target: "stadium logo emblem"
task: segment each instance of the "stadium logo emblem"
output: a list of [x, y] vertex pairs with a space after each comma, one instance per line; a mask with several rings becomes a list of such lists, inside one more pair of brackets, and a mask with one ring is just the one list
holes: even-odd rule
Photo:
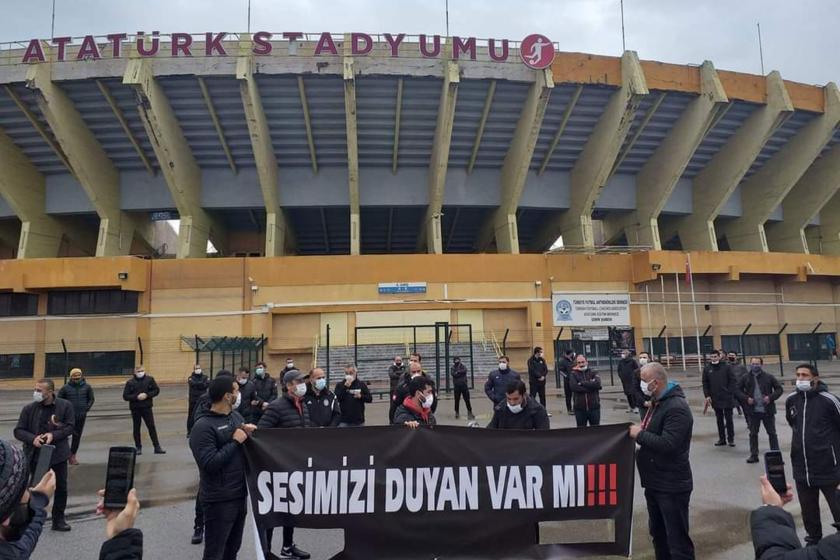
[[555, 306], [558, 321], [571, 321], [572, 305], [569, 301], [565, 300], [559, 300]]
[[538, 70], [544, 69], [550, 66], [554, 59], [555, 55], [555, 51], [553, 43], [545, 36], [540, 34], [531, 34], [524, 38], [520, 45], [520, 56], [525, 64], [529, 67]]

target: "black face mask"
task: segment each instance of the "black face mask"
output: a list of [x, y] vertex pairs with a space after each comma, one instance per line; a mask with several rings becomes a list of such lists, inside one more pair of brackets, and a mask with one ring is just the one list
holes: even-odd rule
[[22, 535], [31, 522], [34, 516], [34, 511], [29, 507], [29, 503], [19, 503], [13, 511], [9, 519], [9, 526], [0, 528], [2, 532], [3, 537], [7, 542], [19, 540]]

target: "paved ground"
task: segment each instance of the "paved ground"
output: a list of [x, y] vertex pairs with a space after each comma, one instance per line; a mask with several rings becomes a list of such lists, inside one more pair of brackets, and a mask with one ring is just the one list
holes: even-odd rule
[[[717, 439], [714, 416], [703, 416], [698, 376], [678, 376], [687, 390], [695, 416], [692, 456], [695, 484], [691, 508], [692, 535], [696, 544], [698, 558], [720, 560], [752, 557], [748, 524], [749, 511], [760, 504], [756, 479], [764, 467], [744, 464], [747, 453], [747, 436], [744, 419], [736, 417], [737, 448], [715, 448], [712, 444]], [[169, 453], [163, 456], [145, 454], [138, 459], [136, 482], [143, 508], [137, 525], [146, 534], [145, 557], [150, 559], [175, 558], [187, 560], [201, 558], [202, 547], [190, 545], [197, 474], [185, 440], [186, 391], [175, 387], [164, 387], [155, 409], [163, 444]], [[103, 486], [108, 446], [131, 443], [131, 422], [117, 389], [97, 390], [97, 403], [88, 421], [79, 457], [82, 464], [71, 468], [68, 518], [74, 529], [68, 534], [59, 534], [46, 530], [32, 558], [38, 560], [65, 558], [95, 558], [104, 536], [104, 523], [93, 516], [96, 490]], [[314, 559], [326, 558], [340, 549], [343, 537], [340, 531], [300, 531], [297, 540], [300, 546], [311, 551]], [[651, 559], [653, 555], [647, 532], [647, 517], [641, 490], [637, 488], [633, 539], [634, 559]], [[7, 391], [0, 407], [0, 437], [11, 438], [18, 412], [29, 397], [29, 392]], [[625, 422], [636, 418], [623, 410], [616, 389], [606, 389], [602, 422]], [[553, 413], [552, 428], [573, 427], [573, 418], [560, 413], [560, 400], [550, 395], [549, 410]], [[367, 411], [368, 423], [381, 423], [387, 416], [387, 405], [376, 401]], [[439, 421], [446, 424], [465, 423], [454, 419], [452, 400], [443, 400], [438, 411]], [[489, 421], [490, 407], [485, 397], [475, 394], [474, 401], [479, 421]], [[252, 535], [248, 531], [240, 558], [254, 558]], [[790, 433], [788, 426], [778, 423], [782, 448], [789, 451]], [[828, 381], [840, 390], [840, 376], [830, 375]], [[801, 526], [798, 504], [788, 506]], [[788, 369], [786, 389], [790, 388], [791, 378]], [[828, 520], [828, 510], [824, 507], [823, 519]], [[766, 448], [766, 436], [760, 442]]]

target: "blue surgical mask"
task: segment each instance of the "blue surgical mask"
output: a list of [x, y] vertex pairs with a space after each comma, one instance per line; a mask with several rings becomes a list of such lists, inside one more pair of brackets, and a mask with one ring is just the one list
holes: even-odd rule
[[314, 385], [315, 389], [319, 391], [323, 390], [326, 386], [326, 378], [320, 378], [315, 381]]

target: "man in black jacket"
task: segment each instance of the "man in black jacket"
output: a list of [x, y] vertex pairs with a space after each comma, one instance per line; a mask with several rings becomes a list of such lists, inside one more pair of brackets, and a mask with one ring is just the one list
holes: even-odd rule
[[650, 396], [641, 391], [641, 380], [640, 371], [641, 367], [650, 363], [650, 358], [649, 353], [644, 351], [639, 353], [638, 357], [639, 369], [635, 370], [634, 375], [631, 396], [634, 404], [637, 408], [641, 420], [644, 420], [646, 414], [648, 409], [648, 404], [650, 400]]
[[746, 463], [758, 463], [758, 434], [759, 428], [763, 423], [769, 439], [770, 449], [780, 449], [775, 426], [775, 401], [781, 396], [783, 391], [781, 386], [774, 376], [763, 370], [763, 359], [759, 357], [753, 357], [750, 361], [750, 372], [737, 380], [736, 393], [738, 400], [743, 403], [743, 407], [748, 419], [750, 447], [750, 455]]
[[58, 397], [70, 402], [73, 407], [75, 421], [69, 461], [69, 465], [79, 465], [76, 456], [80, 443], [86, 420], [86, 415], [92, 407], [95, 401], [93, 388], [83, 379], [82, 369], [74, 368], [70, 372], [70, 377], [69, 382], [60, 389], [58, 393]]
[[153, 408], [153, 399], [159, 395], [160, 390], [153, 377], [146, 374], [144, 366], [136, 366], [134, 375], [126, 382], [122, 398], [129, 403], [133, 425], [133, 434], [137, 455], [142, 454], [141, 427], [141, 420], [145, 423], [154, 447], [154, 454], [166, 454], [160, 445], [154, 419]]
[[234, 410], [234, 406], [239, 398], [239, 386], [232, 377], [220, 376], [211, 382], [209, 389], [210, 409], [205, 415], [197, 419], [190, 437], [189, 444], [200, 473], [200, 499], [204, 510], [205, 538], [204, 560], [235, 560], [240, 547], [247, 510], [246, 500], [247, 494], [245, 470], [245, 458], [241, 447], [256, 427], [246, 424], [241, 415]]
[[396, 355], [391, 366], [389, 366], [388, 374], [390, 385], [390, 392], [392, 396], [398, 387], [402, 382], [407, 371], [404, 363], [403, 365], [401, 356]]
[[627, 413], [638, 413], [638, 409], [634, 397], [634, 387], [636, 375], [640, 365], [627, 349], [621, 350], [621, 358], [618, 363], [617, 369], [619, 378], [622, 384], [623, 391], [628, 403]]
[[453, 366], [451, 370], [451, 377], [453, 382], [454, 392], [455, 419], [460, 419], [460, 403], [462, 396], [468, 413], [468, 420], [475, 420], [471, 406], [468, 375], [468, 370], [459, 357], [454, 357]]
[[416, 429], [422, 426], [436, 426], [436, 421], [433, 411], [433, 404], [435, 400], [434, 385], [425, 375], [419, 374], [411, 379], [408, 384], [407, 393], [401, 404], [397, 406], [392, 424], [405, 426], [411, 429]]
[[207, 375], [204, 375], [200, 364], [195, 364], [192, 374], [188, 378], [188, 406], [187, 429], [187, 437], [188, 439], [195, 421], [194, 416], [195, 407], [200, 397], [205, 394], [209, 386], [210, 381]]
[[532, 396], [527, 396], [524, 381], [514, 381], [508, 386], [506, 394], [506, 402], [495, 406], [493, 417], [487, 427], [497, 429], [550, 430], [550, 423], [545, 408]]
[[710, 356], [710, 362], [704, 369], [702, 375], [702, 383], [706, 406], [713, 406], [716, 417], [719, 439], [714, 445], [719, 446], [729, 445], [731, 447], [735, 447], [734, 438], [733, 409], [735, 405], [735, 376], [728, 363], [722, 361], [723, 355], [721, 351], [713, 351]]
[[657, 559], [694, 560], [694, 546], [689, 534], [689, 505], [693, 482], [689, 456], [693, 425], [693, 417], [682, 390], [678, 384], [669, 381], [664, 367], [657, 362], [641, 367], [641, 390], [652, 398], [648, 413], [640, 425], [634, 425], [629, 428], [629, 434], [636, 442], [639, 447], [636, 459], [642, 487], [644, 488], [649, 516], [649, 527]]
[[544, 353], [542, 347], [535, 347], [532, 354], [527, 363], [529, 378], [530, 397], [533, 399], [539, 398], [540, 404], [546, 408], [546, 397], [545, 393], [548, 370], [544, 357]]
[[322, 427], [336, 427], [340, 424], [341, 413], [336, 396], [327, 386], [326, 374], [322, 368], [315, 368], [309, 372], [308, 389], [304, 399], [304, 403], [308, 410], [310, 420], [313, 426]]
[[779, 495], [763, 474], [760, 478], [762, 499], [764, 506], [753, 511], [750, 518], [752, 537], [756, 560], [834, 560], [840, 558], [840, 532], [827, 537], [814, 546], [801, 547], [793, 517], [782, 508], [794, 499], [789, 484], [787, 494]]
[[[746, 365], [739, 359], [737, 351], [729, 351], [727, 354], [727, 360], [729, 365], [733, 372], [735, 379], [737, 385], [743, 377], [747, 375], [748, 369]], [[735, 404], [735, 408], [740, 416], [743, 412], [741, 404], [736, 397]], [[750, 424], [748, 415], [744, 416], [748, 429]]]
[[[312, 426], [309, 414], [309, 410], [304, 401], [307, 391], [305, 376], [299, 371], [294, 369], [286, 372], [283, 376], [283, 382], [285, 389], [285, 393], [270, 404], [265, 410], [258, 425], [259, 429], [284, 428], [306, 428]], [[280, 558], [291, 558], [305, 560], [310, 558], [310, 554], [297, 547], [294, 543], [294, 526], [283, 526], [283, 541]], [[260, 528], [261, 537], [264, 554], [269, 558], [276, 557], [271, 552], [273, 528]]]
[[[406, 397], [410, 396], [410, 381], [418, 377], [422, 377], [428, 381], [432, 388], [433, 400], [431, 411], [436, 412], [438, 402], [435, 384], [422, 369], [420, 361], [412, 359], [408, 367], [407, 379], [398, 387], [393, 396], [390, 404], [389, 415], [389, 422], [393, 423], [395, 414], [397, 409], [404, 401]], [[414, 358], [414, 353], [411, 358]]]
[[575, 364], [569, 379], [570, 389], [573, 395], [574, 402], [573, 406], [575, 414], [577, 427], [596, 426], [600, 424], [600, 399], [599, 394], [602, 387], [598, 372], [589, 368], [587, 360], [583, 354], [575, 355]]
[[573, 415], [573, 398], [569, 383], [573, 366], [574, 368], [575, 353], [571, 348], [565, 350], [564, 354], [559, 361], [559, 370], [563, 380], [563, 388], [567, 412], [569, 415]]
[[237, 376], [237, 382], [239, 385], [241, 397], [240, 398], [240, 404], [237, 410], [247, 423], [253, 423], [253, 417], [254, 409], [252, 402], [256, 400], [256, 388], [250, 377], [250, 373], [247, 367], [243, 366], [239, 368]]
[[822, 526], [820, 517], [819, 494], [822, 493], [829, 505], [835, 524], [840, 522], [840, 504], [837, 499], [836, 489], [840, 481], [840, 463], [837, 458], [840, 451], [840, 399], [828, 391], [827, 387], [820, 379], [816, 368], [808, 364], [801, 364], [796, 367], [796, 391], [788, 396], [785, 403], [787, 421], [792, 428], [791, 449], [792, 470], [802, 511], [803, 523], [807, 533], [806, 544], [815, 545], [822, 537]]
[[352, 365], [347, 365], [343, 382], [337, 383], [334, 390], [339, 405], [341, 416], [339, 427], [350, 427], [363, 426], [365, 422], [365, 403], [372, 403], [372, 396], [366, 383], [358, 379], [356, 367]]
[[509, 365], [510, 361], [508, 357], [503, 355], [498, 358], [498, 368], [492, 371], [489, 375], [484, 387], [485, 393], [489, 399], [493, 402], [494, 407], [499, 404], [504, 402], [506, 397], [506, 389], [510, 383], [520, 379], [519, 373], [511, 369]]
[[274, 379], [268, 372], [267, 365], [263, 362], [257, 362], [255, 369], [255, 376], [252, 382], [255, 390], [255, 394], [251, 402], [251, 407], [252, 421], [257, 424], [266, 407], [278, 397], [277, 383]]
[[51, 468], [54, 472], [56, 487], [54, 504], [52, 510], [52, 529], [58, 531], [70, 531], [71, 527], [65, 522], [65, 513], [68, 491], [68, 467], [67, 462], [70, 456], [70, 447], [67, 439], [72, 435], [75, 423], [73, 408], [70, 402], [56, 397], [53, 380], [49, 379], [41, 379], [34, 385], [33, 402], [24, 406], [14, 431], [15, 438], [22, 442], [29, 461], [30, 471], [34, 471], [37, 464], [39, 451], [43, 444], [51, 444], [55, 446], [51, 459]]

